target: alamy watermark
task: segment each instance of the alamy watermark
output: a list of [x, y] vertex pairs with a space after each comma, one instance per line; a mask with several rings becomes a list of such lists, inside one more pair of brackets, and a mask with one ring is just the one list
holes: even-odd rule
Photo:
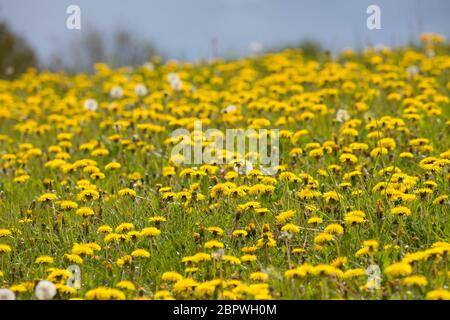
[[379, 6], [377, 5], [371, 5], [367, 7], [366, 12], [369, 16], [366, 21], [366, 25], [369, 30], [380, 30], [381, 28], [381, 10]]
[[66, 25], [67, 29], [72, 30], [80, 30], [81, 28], [81, 8], [77, 5], [71, 5], [67, 7], [66, 12], [69, 15], [66, 20]]
[[171, 138], [174, 144], [170, 154], [171, 161], [176, 164], [192, 165], [209, 164], [228, 164], [235, 165], [236, 169], [244, 174], [248, 174], [256, 166], [264, 175], [275, 175], [278, 169], [280, 152], [279, 147], [279, 129], [261, 129], [257, 128], [235, 129], [226, 129], [224, 132], [218, 129], [214, 129], [210, 128], [204, 131], [203, 126], [201, 121], [195, 121], [193, 133], [186, 129], [180, 129], [174, 130], [171, 134]]

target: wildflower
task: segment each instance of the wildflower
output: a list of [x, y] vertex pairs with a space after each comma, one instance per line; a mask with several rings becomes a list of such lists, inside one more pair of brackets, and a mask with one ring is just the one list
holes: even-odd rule
[[312, 217], [307, 220], [307, 224], [317, 225], [323, 223], [323, 219], [322, 218], [317, 216], [314, 216]]
[[411, 210], [409, 208], [405, 207], [395, 207], [390, 210], [390, 212], [392, 215], [401, 216], [407, 216], [411, 215]]
[[49, 256], [40, 256], [35, 259], [35, 263], [40, 264], [52, 264], [54, 261], [53, 257]]
[[29, 287], [24, 283], [19, 283], [21, 284], [13, 285], [10, 288], [11, 292], [12, 291], [16, 293], [25, 293], [29, 291]]
[[12, 235], [12, 234], [11, 230], [7, 229], [0, 229], [0, 238], [5, 237]]
[[182, 279], [176, 282], [173, 287], [173, 291], [176, 293], [183, 294], [192, 290], [199, 284], [194, 280], [190, 278], [184, 278], [186, 279]]
[[82, 217], [86, 217], [91, 216], [95, 214], [93, 209], [92, 209], [88, 207], [82, 207], [76, 210], [76, 214]]
[[436, 289], [427, 293], [426, 298], [426, 299], [431, 300], [450, 300], [450, 293], [448, 290], [444, 289]]
[[413, 153], [409, 152], [403, 152], [398, 155], [402, 158], [406, 158], [413, 159], [414, 157]]
[[147, 250], [143, 249], [138, 249], [134, 250], [131, 254], [131, 256], [135, 257], [148, 258], [150, 257], [150, 253]]
[[249, 263], [257, 261], [257, 257], [255, 255], [247, 254], [242, 256], [241, 255], [240, 260], [245, 263]]
[[94, 250], [89, 246], [85, 244], [81, 244], [75, 243], [72, 248], [72, 254], [79, 255], [83, 254], [86, 255], [91, 256], [94, 254]]
[[56, 284], [55, 286], [58, 292], [62, 295], [67, 295], [72, 296], [76, 294], [76, 289], [66, 285], [62, 284]]
[[108, 234], [106, 233], [110, 233], [114, 230], [109, 226], [107, 225], [103, 225], [101, 226], [97, 229], [98, 234], [99, 233], [103, 233]]
[[363, 217], [355, 215], [346, 215], [344, 218], [344, 222], [347, 224], [351, 225], [355, 225], [363, 223], [366, 221]]
[[377, 157], [381, 155], [385, 155], [388, 154], [388, 149], [383, 147], [376, 147], [370, 152], [370, 156], [373, 158]]
[[323, 232], [319, 234], [314, 238], [314, 243], [319, 244], [321, 244], [333, 241], [334, 239], [333, 235], [330, 234], [325, 232]]
[[204, 244], [204, 248], [209, 249], [220, 249], [224, 248], [224, 244], [223, 243], [216, 240], [210, 240]]
[[64, 260], [72, 263], [79, 264], [83, 264], [83, 259], [77, 254], [65, 254], [64, 256]]
[[250, 280], [256, 281], [260, 281], [263, 282], [267, 281], [269, 277], [266, 273], [262, 272], [254, 272], [250, 274]]
[[135, 228], [133, 224], [131, 223], [123, 223], [121, 224], [115, 228], [115, 232], [126, 232], [134, 229]]
[[342, 226], [338, 224], [331, 224], [326, 227], [325, 226], [324, 232], [331, 234], [341, 235], [344, 234], [344, 230]]
[[295, 254], [299, 255], [306, 252], [306, 250], [302, 248], [293, 248], [292, 251], [293, 254]]
[[232, 233], [233, 236], [236, 237], [240, 237], [245, 238], [248, 234], [249, 233], [245, 230], [240, 229], [238, 230], [234, 230]]
[[241, 263], [240, 259], [236, 257], [229, 255], [223, 255], [222, 258], [222, 260], [232, 265], [240, 265]]
[[237, 210], [239, 212], [243, 212], [251, 209], [255, 209], [260, 208], [260, 203], [255, 201], [251, 201], [244, 204], [238, 205]]
[[58, 269], [54, 268], [49, 270], [50, 272], [50, 273], [47, 278], [47, 280], [52, 282], [55, 283], [66, 280], [72, 275], [72, 273], [64, 269]]
[[100, 195], [98, 191], [94, 189], [86, 189], [82, 191], [77, 195], [77, 199], [82, 201], [86, 201], [95, 200], [99, 199]]
[[307, 275], [307, 271], [302, 269], [303, 268], [294, 268], [296, 269], [292, 269], [285, 272], [284, 275], [287, 278], [298, 278], [303, 277]]
[[329, 265], [322, 264], [314, 267], [313, 267], [311, 271], [313, 275], [319, 276], [323, 275], [332, 276], [342, 277], [343, 276], [343, 272], [340, 270], [334, 267]]
[[276, 243], [276, 242], [274, 239], [272, 234], [270, 233], [265, 233], [264, 235], [263, 233], [263, 237], [257, 240], [257, 247], [262, 248], [268, 248], [275, 247]]
[[223, 229], [222, 229], [218, 227], [208, 227], [206, 230], [210, 233], [214, 235], [220, 236], [223, 235]]
[[291, 210], [290, 210], [279, 213], [276, 217], [276, 219], [278, 223], [285, 223], [290, 220], [294, 217], [295, 211]]
[[130, 281], [123, 280], [116, 284], [116, 288], [117, 287], [121, 289], [125, 289], [131, 291], [135, 291], [136, 289], [135, 285]]
[[447, 200], [448, 202], [448, 196], [446, 195], [442, 195], [438, 197], [433, 200], [433, 204], [436, 205], [441, 205], [445, 203]]
[[15, 177], [13, 181], [20, 184], [27, 182], [30, 178], [30, 176], [26, 174], [24, 175], [22, 175]]
[[414, 275], [406, 277], [402, 281], [402, 283], [407, 286], [426, 286], [428, 283], [428, 279], [427, 281], [426, 277], [418, 275]]
[[167, 300], [172, 298], [172, 295], [170, 291], [164, 290], [160, 290], [155, 293], [153, 297], [156, 300]]
[[355, 155], [351, 154], [342, 154], [339, 159], [342, 163], [355, 163], [359, 160], [358, 159]]
[[75, 202], [71, 201], [64, 200], [66, 201], [61, 201], [59, 204], [61, 209], [64, 210], [76, 209], [78, 206], [79, 205]]
[[11, 247], [9, 245], [0, 243], [0, 253], [8, 253], [12, 251]]
[[126, 265], [130, 265], [131, 264], [133, 260], [131, 255], [124, 255], [116, 260], [116, 264], [120, 267], [122, 267]]
[[128, 188], [123, 188], [125, 189], [122, 189], [118, 191], [118, 195], [123, 197], [128, 196], [132, 198], [136, 197], [137, 194], [136, 191], [133, 190]]
[[86, 294], [86, 298], [90, 300], [125, 300], [125, 295], [122, 291], [115, 289], [104, 287], [100, 287], [95, 289], [89, 290]]
[[355, 268], [357, 269], [350, 269], [344, 272], [343, 277], [345, 279], [351, 279], [357, 277], [366, 277], [366, 273], [365, 269], [359, 268]]
[[45, 193], [39, 197], [38, 200], [40, 202], [48, 202], [54, 200], [58, 199], [57, 198], [57, 196], [55, 194], [51, 193]]
[[154, 217], [150, 217], [149, 220], [151, 222], [159, 223], [164, 222], [168, 221], [167, 220], [165, 217], [161, 216], [152, 216]]
[[175, 282], [176, 282], [182, 279], [183, 278], [179, 273], [175, 272], [164, 272], [161, 278], [162, 281]]
[[105, 167], [105, 170], [109, 171], [119, 169], [121, 168], [121, 164], [117, 162], [112, 162], [108, 163]]
[[341, 198], [341, 195], [335, 191], [331, 191], [323, 194], [323, 199], [324, 197], [325, 201], [327, 204], [331, 202], [339, 202]]
[[363, 246], [368, 247], [370, 251], [375, 251], [377, 250], [379, 246], [379, 242], [376, 240], [367, 240], [363, 241]]
[[158, 236], [161, 232], [160, 230], [154, 227], [147, 227], [143, 229], [142, 229], [140, 233], [140, 236], [149, 237], [153, 237]]
[[293, 224], [290, 223], [285, 225], [281, 228], [282, 231], [294, 234], [297, 233], [299, 233], [300, 229], [301, 228]]
[[406, 276], [412, 273], [412, 267], [407, 263], [402, 262], [398, 262], [390, 265], [383, 271], [387, 274], [394, 277], [402, 276]]

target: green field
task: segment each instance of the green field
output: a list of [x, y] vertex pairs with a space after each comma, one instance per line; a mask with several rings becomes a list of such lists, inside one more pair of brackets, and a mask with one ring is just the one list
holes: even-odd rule
[[[142, 67], [113, 69], [98, 63], [93, 74], [70, 74], [30, 71], [13, 81], [0, 80], [0, 284], [0, 297], [63, 299], [449, 299], [450, 209], [450, 48], [438, 35], [423, 35], [421, 47], [342, 52], [334, 57], [320, 55], [314, 60], [296, 49], [230, 61], [220, 60], [199, 63], [163, 62], [156, 58]], [[220, 161], [231, 154], [231, 160], [188, 165], [189, 159], [171, 156], [182, 139], [170, 135], [179, 128], [192, 132], [190, 144], [206, 148], [214, 143], [204, 134], [193, 131], [194, 121], [202, 121], [203, 129], [256, 129], [257, 135], [279, 133], [280, 160], [274, 175], [265, 175], [260, 162], [246, 163], [251, 154], [213, 150]], [[67, 269], [75, 264], [81, 272], [80, 278]]]

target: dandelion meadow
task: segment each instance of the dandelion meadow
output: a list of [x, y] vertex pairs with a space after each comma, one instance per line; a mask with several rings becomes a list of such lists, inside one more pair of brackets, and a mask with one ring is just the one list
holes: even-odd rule
[[[14, 80], [0, 80], [0, 298], [7, 299], [449, 299], [450, 211], [450, 48], [441, 35], [426, 33], [419, 47], [367, 49], [362, 52], [346, 50], [335, 56], [324, 54], [312, 59], [296, 48], [228, 61], [219, 59], [197, 63], [163, 62], [157, 58], [142, 66], [113, 69], [99, 62], [92, 74], [66, 74], [31, 70]], [[193, 129], [195, 121], [201, 121], [204, 129], [217, 128], [216, 136], [228, 129], [255, 129], [256, 135], [278, 133], [279, 162], [271, 175], [260, 167], [257, 154], [212, 148], [213, 161], [195, 164], [184, 154], [173, 154], [172, 149], [183, 143], [205, 150], [215, 139]], [[191, 139], [171, 134], [178, 129], [187, 129]]]

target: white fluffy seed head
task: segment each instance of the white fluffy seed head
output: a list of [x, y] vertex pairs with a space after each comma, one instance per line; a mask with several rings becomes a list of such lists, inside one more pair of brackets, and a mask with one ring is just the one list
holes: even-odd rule
[[98, 102], [94, 99], [86, 99], [84, 103], [84, 108], [89, 111], [96, 111], [98, 108]]
[[45, 280], [41, 280], [38, 284], [35, 289], [35, 293], [36, 297], [40, 300], [51, 300], [56, 295], [57, 291], [56, 287], [52, 282]]
[[113, 98], [117, 99], [122, 97], [123, 95], [123, 91], [122, 87], [118, 86], [114, 86], [110, 91], [110, 96]]
[[138, 84], [137, 86], [136, 84], [135, 90], [134, 90], [136, 94], [137, 95], [142, 97], [143, 96], [147, 95], [148, 91], [148, 90], [144, 84]]
[[350, 119], [350, 116], [347, 111], [343, 109], [339, 109], [336, 114], [336, 121], [341, 122], [341, 123], [346, 121]]
[[0, 288], [0, 300], [15, 300], [16, 298], [15, 293], [11, 290], [6, 288], [2, 288], [1, 290]]
[[222, 112], [227, 114], [228, 113], [232, 113], [236, 111], [237, 110], [237, 106], [233, 105], [228, 105], [227, 107], [222, 110]]

